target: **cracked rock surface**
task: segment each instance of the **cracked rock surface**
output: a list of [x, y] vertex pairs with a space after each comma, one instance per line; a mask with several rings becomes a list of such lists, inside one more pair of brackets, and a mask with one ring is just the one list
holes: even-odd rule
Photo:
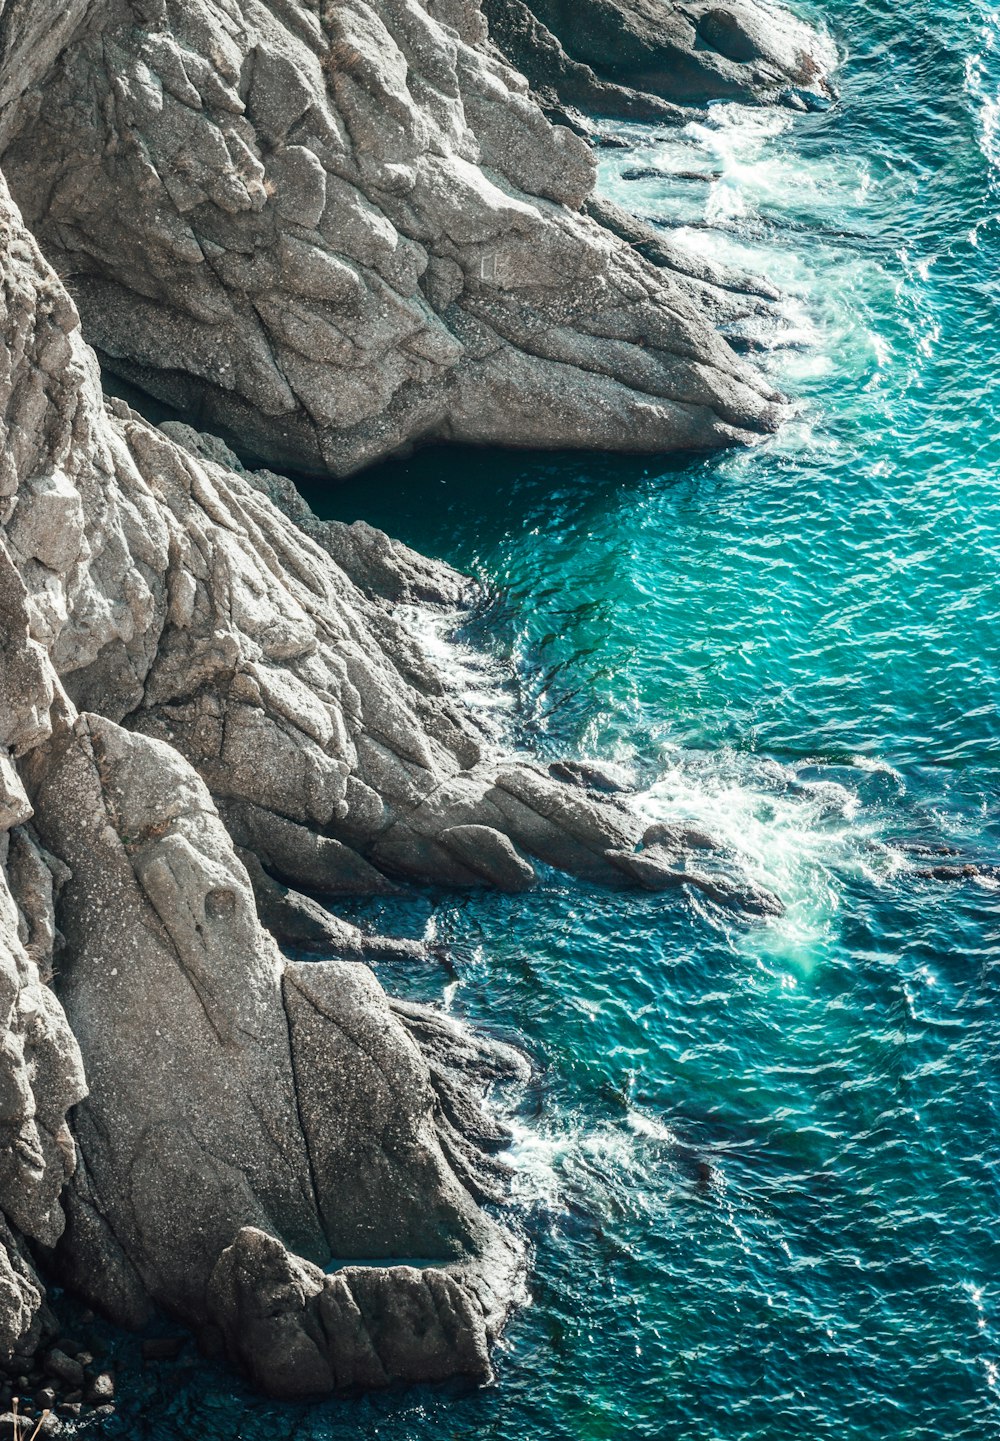
[[[5, 434], [0, 543], [2, 804], [0, 923], [5, 981], [2, 1346], [30, 1351], [45, 1325], [43, 1294], [22, 1238], [53, 1248], [58, 1275], [113, 1319], [136, 1326], [158, 1305], [194, 1328], [209, 1353], [231, 1358], [259, 1385], [280, 1396], [452, 1374], [489, 1376], [489, 1348], [519, 1290], [522, 1245], [480, 1206], [503, 1197], [504, 1169], [493, 1153], [504, 1136], [476, 1099], [489, 1082], [526, 1073], [522, 1057], [419, 1008], [389, 1002], [365, 963], [367, 939], [299, 894], [297, 886], [330, 895], [388, 891], [411, 882], [524, 889], [541, 861], [603, 884], [672, 889], [681, 882], [662, 846], [636, 870], [642, 822], [590, 772], [565, 766], [563, 779], [506, 758], [476, 726], [396, 618], [399, 601], [459, 605], [466, 582], [365, 526], [328, 525], [312, 519], [280, 476], [246, 472], [222, 445], [177, 424], [157, 431], [120, 401], [105, 402], [71, 303], [4, 193], [0, 221], [0, 402]], [[287, 962], [258, 917], [255, 886], [285, 935], [310, 921], [327, 961]]]
[[86, 335], [108, 367], [269, 464], [340, 475], [424, 439], [537, 446], [695, 450], [753, 438], [777, 425], [776, 395], [718, 336], [682, 273], [657, 273], [628, 244], [581, 210], [595, 184], [592, 151], [572, 130], [548, 123], [521, 76], [488, 40], [484, 15], [474, 0], [252, 0], [102, 0], [87, 10], [70, 45], [0, 124], [4, 171], [27, 221], [79, 304]]
[[491, 48], [473, 0], [277, 1], [73, 0], [61, 7], [0, 2], [0, 148], [30, 225], [0, 178], [0, 1165], [0, 1354], [28, 1358], [53, 1330], [38, 1262], [113, 1320], [139, 1327], [158, 1307], [193, 1328], [204, 1348], [277, 1396], [307, 1396], [343, 1386], [490, 1374], [490, 1347], [521, 1292], [524, 1246], [494, 1210], [505, 1194], [504, 1129], [481, 1099], [493, 1084], [526, 1078], [524, 1057], [436, 1012], [388, 998], [365, 962], [414, 947], [362, 934], [315, 899], [389, 893], [414, 883], [527, 890], [545, 865], [602, 885], [670, 892], [688, 884], [753, 915], [773, 911], [775, 898], [738, 893], [704, 865], [712, 840], [676, 828], [648, 830], [601, 767], [516, 761], [482, 728], [403, 623], [404, 607], [459, 613], [471, 598], [466, 579], [366, 526], [320, 523], [280, 474], [247, 467], [222, 440], [175, 420], [158, 429], [103, 391], [92, 340], [120, 372], [243, 442], [244, 453], [342, 473], [424, 435], [550, 444], [708, 445], [745, 438], [774, 424], [773, 396], [711, 329], [737, 305], [731, 276], [682, 261], [629, 226], [588, 199], [593, 171], [585, 145], [543, 119], [524, 82]]

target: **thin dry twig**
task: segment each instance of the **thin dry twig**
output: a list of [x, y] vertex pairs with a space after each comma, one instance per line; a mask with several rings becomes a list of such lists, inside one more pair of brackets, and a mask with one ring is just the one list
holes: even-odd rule
[[[50, 1409], [46, 1408], [41, 1414], [37, 1421], [33, 1431], [27, 1441], [37, 1441], [40, 1432], [44, 1421], [48, 1418], [51, 1413]], [[20, 1441], [19, 1437], [16, 1441]]]

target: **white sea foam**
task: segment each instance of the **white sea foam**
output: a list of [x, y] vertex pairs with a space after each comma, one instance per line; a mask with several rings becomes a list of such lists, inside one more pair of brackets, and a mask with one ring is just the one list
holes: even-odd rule
[[540, 1205], [555, 1212], [578, 1208], [581, 1204], [593, 1208], [595, 1216], [601, 1214], [609, 1198], [620, 1197], [623, 1188], [631, 1192], [630, 1178], [636, 1179], [649, 1163], [661, 1167], [664, 1155], [673, 1156], [683, 1148], [679, 1138], [669, 1126], [637, 1110], [629, 1108], [622, 1123], [608, 1120], [592, 1124], [566, 1117], [557, 1129], [515, 1120], [507, 1122], [514, 1138], [506, 1157], [514, 1169], [512, 1192], [514, 1201], [524, 1206]]
[[675, 1145], [679, 1144], [679, 1138], [668, 1126], [635, 1110], [630, 1109], [627, 1114], [626, 1121], [630, 1129], [637, 1134], [658, 1141]]
[[397, 606], [395, 615], [412, 636], [437, 673], [442, 676], [455, 697], [469, 710], [492, 739], [509, 741], [516, 702], [507, 671], [501, 659], [487, 650], [458, 639], [456, 632], [466, 617], [463, 613], [426, 605]]
[[558, 1161], [572, 1142], [572, 1135], [569, 1131], [548, 1132], [536, 1125], [527, 1125], [516, 1119], [507, 1122], [512, 1137], [511, 1146], [504, 1156], [514, 1169], [512, 1197], [522, 1204], [542, 1204], [551, 1208], [559, 1208], [561, 1187]]
[[736, 872], [778, 895], [786, 907], [784, 915], [759, 928], [735, 934], [742, 948], [755, 955], [795, 961], [801, 969], [812, 969], [815, 948], [832, 929], [846, 878], [861, 875], [876, 883], [892, 875], [900, 862], [879, 839], [879, 822], [865, 814], [856, 791], [840, 780], [802, 779], [797, 770], [766, 759], [724, 750], [712, 754], [678, 751], [666, 756], [661, 777], [632, 802], [646, 821], [681, 822], [702, 828], [720, 841]]
[[[857, 297], [885, 291], [885, 277], [876, 258], [842, 246], [837, 239], [845, 223], [863, 228], [866, 206], [879, 204], [879, 182], [865, 156], [842, 153], [805, 160], [789, 137], [797, 121], [789, 111], [752, 108], [728, 102], [709, 106], [708, 117], [664, 138], [658, 131], [654, 140], [637, 127], [621, 127], [621, 133], [638, 148], [603, 164], [602, 185], [621, 203], [672, 227], [670, 238], [700, 257], [746, 273], [762, 273], [782, 291], [769, 326], [757, 327], [754, 338], [763, 351], [761, 362], [781, 388], [802, 394], [851, 362], [862, 380], [873, 367], [884, 370], [889, 359], [884, 341], [872, 326], [864, 324]], [[798, 243], [799, 225], [805, 220], [813, 232], [809, 248]], [[625, 181], [620, 172], [639, 169], [654, 172], [647, 178]], [[690, 172], [712, 177], [710, 185], [683, 180]], [[815, 233], [825, 222], [831, 230], [829, 244]]]

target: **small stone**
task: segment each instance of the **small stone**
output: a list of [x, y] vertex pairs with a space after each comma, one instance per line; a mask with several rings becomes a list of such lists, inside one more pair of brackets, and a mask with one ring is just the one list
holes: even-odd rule
[[75, 1353], [75, 1359], [85, 1368], [93, 1364], [94, 1356], [90, 1351], [84, 1350]]
[[63, 1399], [67, 1403], [72, 1404], [78, 1402], [82, 1402], [84, 1398], [84, 1394], [82, 1389], [74, 1389], [66, 1394]]
[[114, 1399], [115, 1391], [113, 1377], [105, 1371], [93, 1378], [86, 1392], [86, 1400], [92, 1404], [99, 1405], [110, 1402]]
[[69, 1418], [77, 1418], [81, 1413], [82, 1407], [80, 1402], [63, 1402], [58, 1408], [59, 1415]]
[[977, 866], [970, 864], [952, 866], [942, 865], [916, 872], [919, 878], [946, 881], [956, 881], [977, 877], [981, 873]]
[[70, 1387], [77, 1388], [82, 1387], [84, 1380], [84, 1371], [82, 1365], [77, 1361], [57, 1348], [50, 1351], [45, 1360], [45, 1368], [48, 1374], [61, 1381]]
[[56, 1394], [54, 1390], [51, 1386], [44, 1387], [35, 1394], [35, 1403], [41, 1409], [51, 1409], [56, 1403]]

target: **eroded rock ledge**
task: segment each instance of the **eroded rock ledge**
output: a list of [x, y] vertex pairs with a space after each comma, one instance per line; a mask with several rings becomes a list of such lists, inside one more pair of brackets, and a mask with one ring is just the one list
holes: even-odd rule
[[109, 367], [270, 464], [343, 474], [419, 440], [447, 439], [494, 444], [648, 450], [710, 447], [758, 436], [777, 424], [776, 395], [719, 338], [683, 274], [653, 272], [629, 246], [581, 210], [595, 183], [591, 150], [575, 133], [547, 122], [521, 77], [488, 41], [485, 20], [474, 0], [299, 0], [243, 5], [231, 0], [103, 0], [85, 12], [75, 38], [0, 125], [4, 170], [24, 217], [79, 304], [87, 337]]
[[[160, 1306], [274, 1395], [307, 1395], [346, 1385], [490, 1373], [489, 1348], [520, 1291], [524, 1248], [481, 1204], [503, 1198], [502, 1130], [477, 1100], [488, 1083], [525, 1075], [524, 1057], [425, 1009], [388, 1000], [364, 961], [383, 947], [300, 893], [372, 894], [415, 882], [525, 889], [542, 863], [604, 885], [666, 890], [696, 884], [719, 900], [766, 912], [772, 898], [740, 896], [682, 863], [705, 839], [642, 823], [579, 766], [553, 774], [499, 752], [398, 621], [399, 602], [461, 606], [466, 580], [366, 527], [317, 522], [280, 475], [245, 467], [225, 445], [181, 424], [154, 428], [120, 401], [107, 402], [65, 278], [82, 304], [86, 333], [122, 373], [243, 439], [244, 452], [342, 472], [424, 435], [545, 444], [709, 445], [741, 439], [774, 424], [773, 396], [711, 329], [738, 302], [714, 272], [653, 267], [620, 235], [580, 211], [592, 184], [586, 147], [544, 120], [519, 77], [489, 47], [480, 10], [468, 0], [210, 5], [201, 0], [74, 1], [58, 11], [16, 0], [0, 10], [0, 126], [4, 158], [42, 249], [0, 180], [0, 1048], [0, 1353], [29, 1356], [51, 1327], [36, 1256], [113, 1320], [138, 1326]], [[288, 961], [274, 936], [321, 951], [319, 962]]]

